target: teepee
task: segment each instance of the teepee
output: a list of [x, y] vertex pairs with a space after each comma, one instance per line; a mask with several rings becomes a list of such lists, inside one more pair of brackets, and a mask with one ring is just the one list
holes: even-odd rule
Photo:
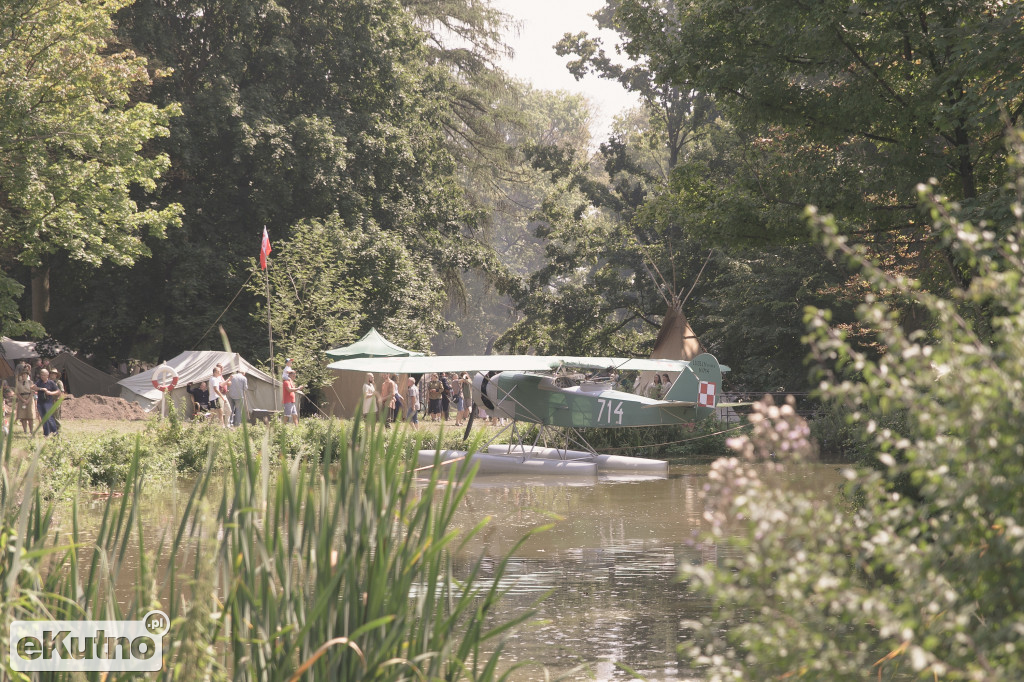
[[[696, 284], [697, 279], [685, 297], [681, 297], [682, 291], [677, 293], [671, 288], [653, 264], [647, 270], [658, 286], [666, 305], [666, 313], [660, 330], [650, 357], [657, 359], [690, 360], [705, 351], [683, 312], [683, 306]], [[656, 371], [645, 371], [640, 373], [634, 389], [637, 394], [660, 398], [664, 397], [667, 388], [659, 389], [655, 381]], [[669, 373], [669, 382], [674, 382], [679, 373]], [[698, 280], [703, 271], [703, 266], [697, 278]], [[666, 288], [670, 295], [665, 294]], [[653, 273], [650, 268], [655, 268]]]

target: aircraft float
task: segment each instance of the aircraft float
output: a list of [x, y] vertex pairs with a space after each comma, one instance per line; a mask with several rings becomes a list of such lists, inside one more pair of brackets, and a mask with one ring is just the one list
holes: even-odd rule
[[[360, 358], [335, 361], [327, 366], [331, 369], [393, 374], [431, 374], [445, 372], [474, 372], [474, 402], [492, 417], [510, 419], [514, 444], [489, 444], [484, 451], [473, 453], [454, 450], [421, 450], [420, 462], [453, 461], [468, 457], [480, 463], [480, 473], [508, 473], [584, 475], [614, 471], [667, 473], [667, 463], [660, 460], [598, 454], [577, 430], [581, 428], [622, 428], [688, 424], [714, 414], [716, 408], [741, 405], [719, 402], [723, 372], [730, 371], [707, 352], [688, 360], [648, 359], [607, 357], [508, 355], [480, 355]], [[615, 389], [614, 373], [631, 370], [678, 374], [663, 400]], [[536, 445], [548, 428], [566, 428], [566, 448], [550, 448]], [[540, 426], [533, 444], [528, 445], [514, 438], [518, 421]], [[586, 450], [568, 450], [569, 434]], [[466, 433], [467, 439], [476, 410], [472, 410]]]

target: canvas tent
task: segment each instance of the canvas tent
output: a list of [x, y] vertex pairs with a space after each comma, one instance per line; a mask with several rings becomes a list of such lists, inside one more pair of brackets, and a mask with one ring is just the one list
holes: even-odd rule
[[[361, 404], [362, 386], [365, 381], [365, 373], [358, 371], [337, 371], [335, 381], [325, 388], [326, 405], [325, 410], [329, 415], [344, 418], [352, 418], [355, 414], [356, 407]], [[359, 340], [346, 346], [326, 351], [326, 355], [333, 360], [379, 357], [392, 357], [397, 356], [408, 357], [423, 356], [423, 353], [404, 349], [392, 343], [377, 332], [375, 328], [371, 330]], [[379, 390], [382, 382], [382, 376], [374, 376]], [[399, 387], [404, 386], [400, 376]]]
[[[23, 362], [33, 363], [41, 357], [35, 341], [18, 341], [5, 337], [0, 337], [0, 378], [12, 383], [16, 367]], [[47, 341], [47, 350], [57, 349], [62, 354], [70, 354], [70, 350], [63, 344]], [[110, 381], [115, 381], [111, 376]]]
[[92, 394], [116, 397], [121, 396], [121, 388], [114, 377], [91, 366], [70, 353], [64, 352], [51, 359], [47, 364], [58, 371], [65, 373], [67, 379], [65, 388], [67, 392], [77, 397], [88, 394]]
[[16, 341], [6, 337], [0, 337], [0, 343], [2, 343], [2, 349], [3, 357], [13, 366], [20, 360], [32, 360], [40, 357], [36, 350], [34, 341]]
[[[207, 381], [212, 375], [214, 367], [219, 363], [223, 365], [225, 376], [239, 368], [247, 374], [249, 390], [247, 397], [249, 409], [272, 410], [278, 409], [280, 404], [280, 382], [248, 362], [238, 354], [219, 351], [187, 351], [164, 363], [174, 369], [178, 376], [177, 386], [170, 394], [178, 410], [185, 410], [189, 402], [185, 389], [188, 383]], [[120, 380], [122, 398], [139, 404], [148, 411], [160, 406], [161, 392], [153, 385], [152, 380], [157, 368]]]
[[423, 356], [423, 353], [404, 349], [394, 344], [381, 335], [374, 327], [359, 340], [346, 346], [326, 351], [326, 355], [334, 360], [359, 358], [400, 356], [409, 357]]
[[[654, 348], [650, 357], [654, 359], [691, 360], [698, 355], [707, 351], [699, 341], [682, 311], [682, 303], [678, 297], [674, 297], [668, 308]], [[639, 375], [635, 391], [643, 395], [651, 395], [655, 372], [644, 371]], [[720, 406], [716, 411], [716, 418], [722, 421], [733, 422], [739, 421], [740, 417], [733, 408]], [[718, 397], [719, 402], [728, 402], [727, 394], [720, 393]], [[669, 373], [669, 378], [672, 383], [677, 379], [679, 373]], [[721, 365], [723, 373], [731, 371], [727, 365]], [[723, 390], [720, 385], [717, 390]]]
[[0, 380], [4, 380], [9, 384], [13, 383], [15, 371], [18, 364], [23, 361], [30, 361], [40, 357], [35, 349], [35, 341], [15, 341], [5, 336], [0, 338], [0, 375]]

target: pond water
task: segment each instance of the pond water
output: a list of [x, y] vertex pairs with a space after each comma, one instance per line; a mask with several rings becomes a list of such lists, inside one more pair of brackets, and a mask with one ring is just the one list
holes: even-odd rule
[[[512, 680], [576, 679], [623, 680], [633, 678], [616, 664], [624, 664], [650, 680], [680, 680], [700, 678], [675, 652], [681, 636], [680, 621], [703, 616], [709, 605], [676, 580], [680, 563], [719, 562], [729, 549], [701, 543], [704, 503], [701, 496], [709, 466], [672, 465], [667, 477], [603, 476], [597, 479], [565, 479], [554, 477], [479, 476], [455, 516], [455, 527], [467, 532], [487, 516], [491, 521], [456, 557], [456, 575], [466, 575], [478, 557], [484, 556], [483, 580], [491, 577], [495, 566], [529, 530], [551, 523], [551, 529], [533, 535], [514, 552], [506, 570], [507, 596], [498, 604], [494, 622], [503, 622], [534, 608], [535, 614], [508, 637], [503, 658], [505, 665], [524, 664], [512, 673]], [[176, 490], [170, 485], [157, 494], [147, 494], [142, 522], [154, 550], [161, 537], [173, 533], [191, 486], [185, 481]], [[838, 466], [811, 463], [787, 474], [784, 484], [829, 495], [841, 482]], [[80, 505], [86, 537], [99, 518], [105, 501], [98, 499]], [[122, 601], [131, 600], [135, 569], [130, 560], [117, 578]]]
[[[456, 521], [468, 528], [488, 514], [493, 520], [467, 549], [461, 559], [467, 567], [481, 552], [493, 562], [508, 553], [527, 530], [552, 522], [553, 528], [530, 538], [516, 551], [507, 571], [508, 595], [498, 607], [497, 621], [508, 619], [533, 607], [537, 613], [508, 639], [503, 659], [526, 664], [513, 673], [513, 680], [542, 680], [565, 675], [569, 679], [633, 679], [618, 663], [623, 663], [650, 680], [679, 680], [699, 677], [676, 653], [683, 620], [702, 617], [709, 606], [676, 580], [680, 563], [720, 562], [727, 548], [701, 543], [703, 503], [700, 494], [707, 478], [708, 466], [671, 466], [667, 479], [640, 479], [604, 477], [592, 482], [525, 481], [510, 477], [482, 477], [472, 486]], [[787, 474], [787, 485], [823, 492], [836, 489], [841, 480], [837, 466], [816, 463]]]

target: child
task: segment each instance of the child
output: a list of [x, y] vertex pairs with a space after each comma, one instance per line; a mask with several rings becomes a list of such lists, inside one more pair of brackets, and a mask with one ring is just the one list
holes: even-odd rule
[[3, 389], [2, 404], [2, 419], [0, 419], [0, 423], [2, 423], [2, 429], [4, 434], [10, 434], [10, 425], [13, 420], [14, 402], [14, 391], [10, 388], [4, 385]]

